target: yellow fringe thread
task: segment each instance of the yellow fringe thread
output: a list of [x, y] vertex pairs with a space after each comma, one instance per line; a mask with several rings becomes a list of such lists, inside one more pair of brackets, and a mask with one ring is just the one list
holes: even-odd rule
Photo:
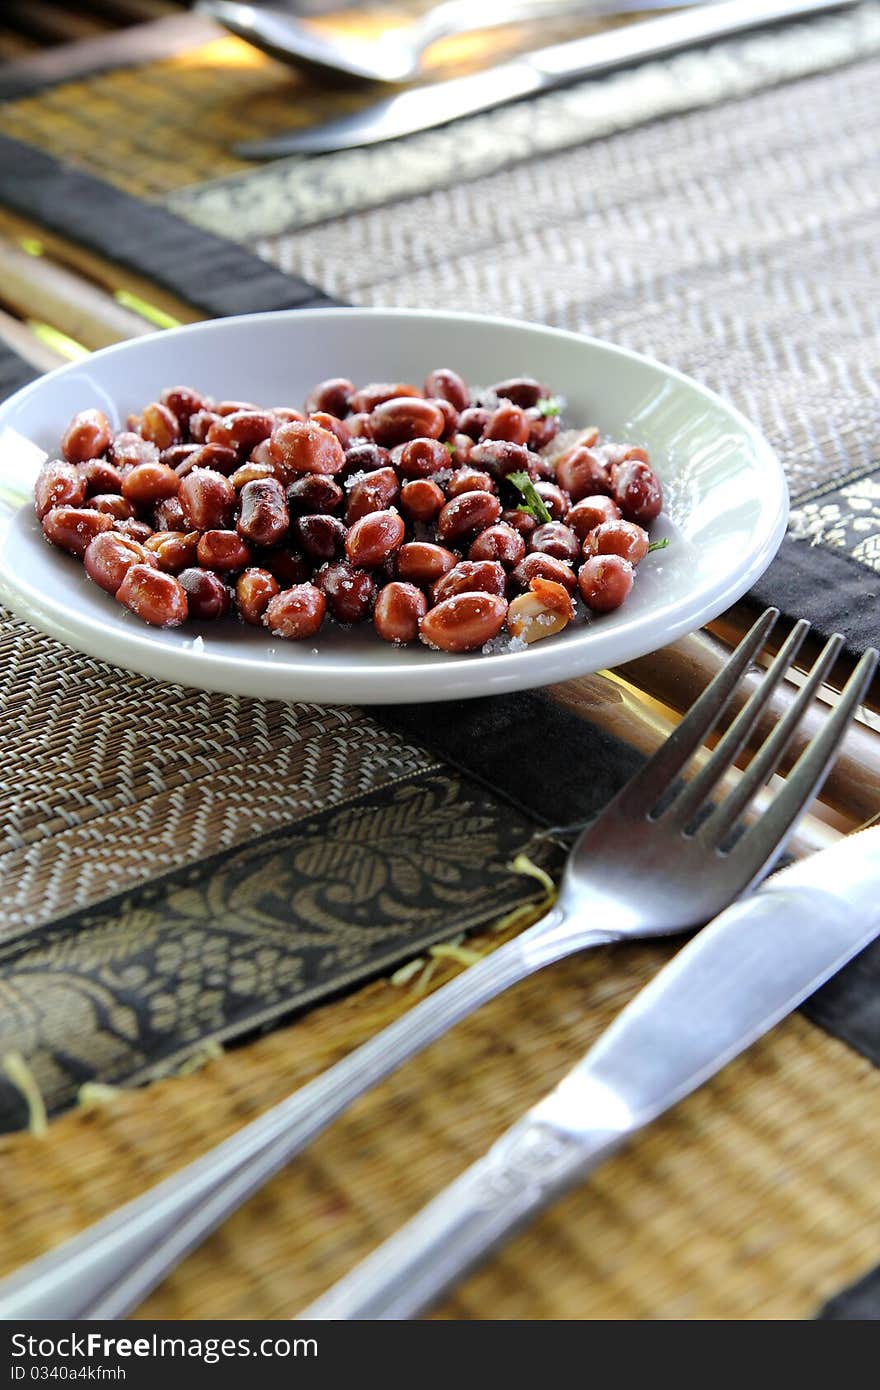
[[2, 1059], [2, 1069], [7, 1078], [21, 1094], [28, 1106], [28, 1131], [36, 1137], [42, 1137], [47, 1133], [48, 1127], [46, 1108], [39, 1085], [33, 1073], [22, 1055], [14, 1051], [4, 1055]]

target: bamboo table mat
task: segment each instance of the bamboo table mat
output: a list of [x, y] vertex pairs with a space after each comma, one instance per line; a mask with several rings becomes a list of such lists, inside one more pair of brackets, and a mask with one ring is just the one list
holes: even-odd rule
[[[403, 723], [390, 730], [362, 712], [252, 706], [265, 756], [249, 800], [223, 817], [236, 777], [235, 745], [212, 746], [212, 732], [236, 729], [241, 705], [218, 697], [191, 702], [187, 717], [196, 755], [126, 745], [126, 720], [158, 687], [84, 661], [76, 672], [100, 714], [76, 730], [63, 697], [68, 656], [11, 620], [4, 632], [8, 706], [25, 738], [7, 791], [17, 838], [7, 844], [7, 933], [0, 957], [14, 1004], [2, 1045], [27, 1060], [10, 1070], [4, 1096], [10, 1114], [42, 1131], [41, 1103], [57, 1113], [42, 1133], [9, 1134], [2, 1142], [3, 1269], [13, 1267], [173, 1169], [355, 1045], [470, 958], [505, 938], [490, 922], [512, 911], [524, 921], [540, 890], [507, 867], [518, 850], [555, 871], [560, 857], [537, 786], [504, 786], [500, 764], [462, 766], [447, 728], [426, 746]], [[809, 1318], [880, 1261], [876, 1172], [880, 1038], [871, 1013], [880, 963], [873, 953], [529, 1231], [438, 1311], [439, 1318]], [[32, 178], [0, 180], [0, 223], [8, 233], [4, 336], [37, 367], [163, 321], [226, 311], [224, 278], [271, 302], [308, 303], [347, 289], [327, 279], [332, 256], [356, 278], [375, 243], [390, 247], [386, 292], [370, 283], [363, 298], [423, 292], [459, 274], [455, 240], [480, 225], [481, 183], [474, 183], [463, 221], [447, 220], [437, 259], [414, 288], [406, 282], [420, 199], [305, 231], [256, 236], [217, 218], [214, 233], [235, 232], [243, 248], [211, 242], [167, 213], [168, 194], [241, 169], [228, 158], [228, 139], [292, 124], [287, 73], [222, 38], [209, 55], [168, 59], [155, 70], [116, 71], [9, 102], [0, 111], [8, 146], [9, 167]], [[360, 1105], [208, 1242], [144, 1305], [143, 1317], [288, 1317], [397, 1225], [559, 1076], [669, 953], [649, 945], [572, 961], [493, 1004]], [[311, 1005], [320, 995], [321, 971], [278, 927], [293, 896], [240, 945], [222, 897], [206, 895], [205, 855], [219, 854], [216, 882], [251, 883], [236, 912], [265, 911], [249, 856], [270, 879], [295, 855], [300, 895], [312, 876], [310, 834], [356, 815], [370, 849], [387, 844], [386, 824], [401, 796], [457, 808], [466, 797], [486, 839], [491, 892], [469, 902], [464, 879], [454, 921], [477, 933], [461, 941], [415, 896], [419, 955], [387, 933], [370, 967], [350, 954], [349, 965], [382, 978], [288, 1021], [291, 998]], [[698, 637], [623, 671], [571, 683], [505, 715], [574, 721], [590, 766], [604, 771], [593, 809], [637, 756], [654, 748], [710, 675], [724, 648], [714, 639]], [[876, 718], [869, 711], [795, 848], [803, 854], [880, 810]], [[853, 544], [816, 546], [813, 590], [867, 595], [870, 570], [851, 556]], [[74, 759], [108, 749], [86, 813], [65, 795], [63, 754], [75, 730]], [[863, 432], [864, 465], [825, 444], [838, 490], [871, 481], [877, 437]], [[309, 766], [328, 747], [345, 750], [346, 804]], [[146, 833], [155, 863], [132, 853], [113, 829], [124, 806]], [[877, 615], [850, 603], [850, 650], [862, 646]], [[201, 114], [193, 144], [179, 145], [187, 91]], [[849, 84], [853, 122], [869, 96], [864, 62]], [[59, 154], [108, 184], [87, 184], [53, 166]], [[212, 906], [200, 916], [187, 908], [187, 873]], [[197, 799], [202, 816], [195, 839], [167, 832], [186, 821]], [[716, 638], [731, 640], [746, 619], [742, 609], [715, 626]], [[489, 185], [494, 196], [530, 185], [516, 171]], [[773, 92], [755, 108], [777, 123], [785, 106]], [[455, 189], [427, 197], [436, 216], [462, 196]], [[859, 1303], [857, 1290], [831, 1304], [827, 1316], [844, 1316]], [[560, 321], [559, 303], [534, 300], [534, 315]], [[627, 146], [643, 160], [660, 125]], [[276, 1007], [261, 990], [283, 962]], [[32, 298], [57, 269], [58, 299]], [[211, 286], [199, 274], [199, 251], [216, 259]], [[186, 276], [172, 268], [172, 248], [187, 248]], [[147, 1013], [137, 971], [156, 981]], [[72, 1035], [84, 1049], [80, 1063], [63, 1055]], [[89, 848], [109, 833], [111, 853], [95, 858]], [[534, 253], [534, 234], [525, 229], [517, 257]], [[191, 220], [204, 227], [207, 202], [199, 195]], [[37, 748], [51, 707], [52, 746]], [[35, 785], [30, 758], [53, 776]], [[254, 113], [249, 133], [237, 125], [241, 109]], [[134, 1092], [119, 1087], [174, 1072]], [[508, 808], [530, 795], [522, 822]], [[45, 190], [65, 186], [68, 235], [61, 199]], [[222, 1055], [221, 1043], [249, 1038]]]

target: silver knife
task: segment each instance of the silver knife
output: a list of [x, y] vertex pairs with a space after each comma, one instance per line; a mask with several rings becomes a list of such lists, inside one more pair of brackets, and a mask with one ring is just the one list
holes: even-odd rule
[[828, 849], [778, 873], [757, 892], [726, 910], [691, 941], [626, 1007], [577, 1066], [478, 1161], [406, 1225], [300, 1315], [301, 1319], [401, 1319], [414, 1317], [542, 1209], [579, 1182], [628, 1139], [699, 1086], [781, 1020], [880, 933], [880, 827], [847, 837]]
[[858, 0], [722, 0], [549, 47], [471, 75], [417, 87], [325, 124], [298, 129], [282, 135], [238, 144], [234, 152], [247, 159], [275, 158], [288, 155], [324, 153], [374, 144], [414, 133], [622, 66], [659, 57], [697, 44], [714, 41], [750, 29], [848, 7]]

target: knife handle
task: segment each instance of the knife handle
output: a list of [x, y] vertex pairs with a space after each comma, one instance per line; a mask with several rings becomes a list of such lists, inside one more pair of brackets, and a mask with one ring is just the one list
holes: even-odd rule
[[297, 1320], [392, 1320], [416, 1317], [535, 1215], [584, 1178], [621, 1140], [621, 1134], [598, 1130], [574, 1135], [527, 1116], [510, 1128], [493, 1147], [411, 1220], [303, 1312]]

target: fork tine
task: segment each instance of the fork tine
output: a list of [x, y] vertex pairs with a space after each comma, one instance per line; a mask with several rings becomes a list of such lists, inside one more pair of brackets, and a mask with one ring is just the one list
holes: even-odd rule
[[752, 759], [737, 785], [700, 826], [696, 836], [705, 846], [718, 845], [737, 820], [753, 797], [767, 782], [778, 767], [806, 710], [811, 704], [816, 691], [837, 657], [844, 640], [840, 634], [832, 634], [813, 666], [797, 697], [774, 730]]
[[777, 608], [768, 608], [755, 623], [739, 644], [726, 663], [667, 740], [618, 795], [617, 806], [633, 811], [650, 812], [666, 789], [704, 739], [728, 704], [743, 675], [763, 646], [779, 614]]
[[665, 814], [669, 825], [688, 826], [712, 789], [731, 765], [745, 743], [761, 714], [798, 652], [810, 627], [808, 620], [801, 619], [797, 623], [767, 671], [705, 764], [674, 801]]
[[870, 684], [878, 663], [878, 652], [870, 647], [864, 653], [843, 690], [837, 705], [820, 732], [803, 751], [783, 787], [761, 819], [741, 836], [732, 852], [733, 856], [747, 856], [752, 858], [755, 878], [774, 862], [783, 849], [789, 833], [802, 812], [806, 811], [821, 785], [835, 758], [853, 717]]

